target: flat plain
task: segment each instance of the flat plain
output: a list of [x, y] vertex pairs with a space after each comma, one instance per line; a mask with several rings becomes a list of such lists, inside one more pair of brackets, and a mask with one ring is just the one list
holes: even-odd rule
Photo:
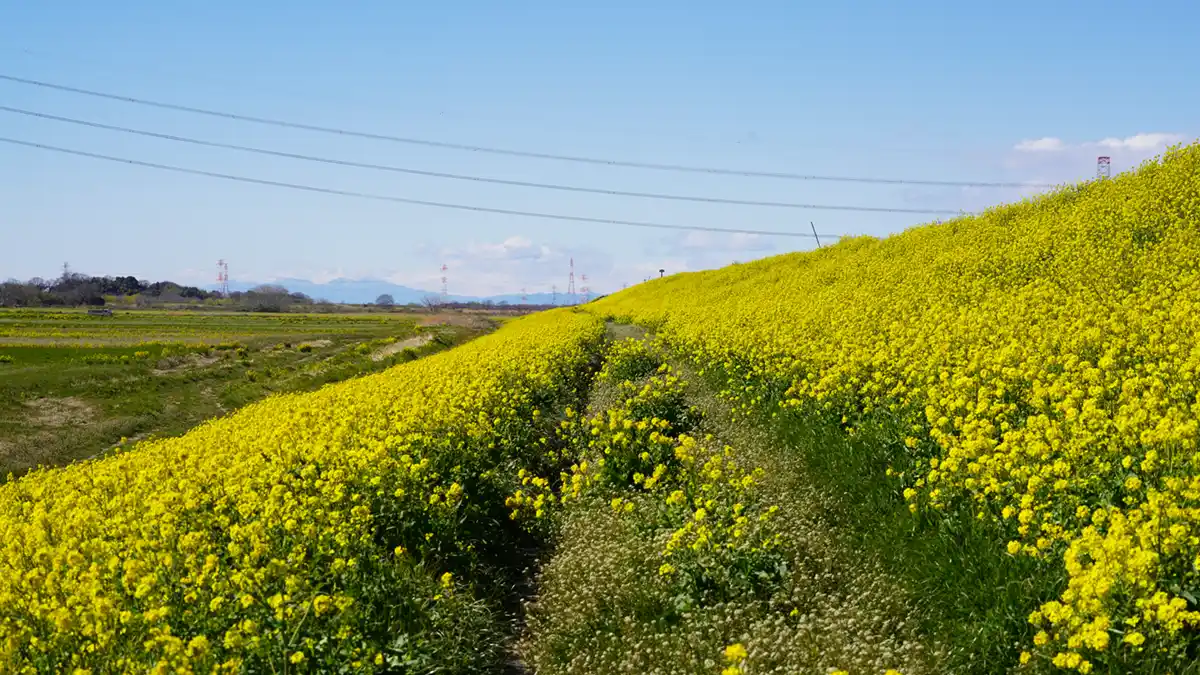
[[110, 316], [89, 315], [85, 310], [17, 309], [0, 311], [0, 481], [39, 465], [59, 465], [109, 452], [132, 440], [173, 435], [271, 394], [311, 390], [330, 382], [380, 370], [452, 345], [491, 329], [495, 323], [485, 317], [405, 313], [313, 314], [254, 314], [241, 312], [117, 310]]

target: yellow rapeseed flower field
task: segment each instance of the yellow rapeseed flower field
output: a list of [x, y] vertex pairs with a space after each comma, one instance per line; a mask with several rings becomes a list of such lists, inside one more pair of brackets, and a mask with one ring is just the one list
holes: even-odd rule
[[727, 383], [727, 393], [745, 408], [837, 419], [850, 434], [866, 424], [883, 425], [907, 457], [889, 471], [902, 478], [911, 509], [926, 514], [964, 510], [994, 528], [997, 550], [1056, 561], [1070, 578], [1066, 589], [1028, 617], [1039, 632], [1019, 661], [1087, 672], [1105, 663], [1136, 663], [1142, 654], [1183, 659], [1200, 626], [1200, 449], [1200, 144], [1174, 150], [1132, 173], [879, 240], [862, 236], [810, 253], [784, 255], [714, 271], [676, 275], [603, 298], [594, 311], [653, 328], [669, 347]]
[[[504, 666], [510, 629], [497, 602], [532, 542], [557, 544], [529, 610], [523, 654], [545, 672], [647, 671], [747, 674], [786, 663], [825, 663], [828, 650], [850, 671], [901, 664], [905, 673], [972, 660], [975, 650], [1008, 649], [1015, 631], [1027, 637], [1006, 663], [1031, 671], [1176, 672], [1200, 646], [1200, 147], [1179, 148], [1127, 175], [879, 240], [858, 237], [821, 250], [655, 280], [579, 309], [560, 309], [508, 322], [499, 331], [450, 351], [306, 394], [274, 396], [176, 438], [144, 442], [107, 459], [34, 472], [0, 486], [0, 672], [494, 672]], [[892, 528], [950, 542], [934, 553], [992, 552], [988, 569], [1017, 570], [1017, 583], [985, 592], [1012, 599], [1006, 615], [958, 644], [941, 645], [931, 622], [904, 627], [879, 610], [893, 581], [854, 566], [832, 567], [838, 532], [815, 538], [816, 523], [846, 526], [841, 507], [857, 498], [864, 474], [881, 479], [863, 509], [893, 509]], [[720, 433], [760, 414], [848, 441], [836, 451], [874, 453], [854, 483], [821, 493], [815, 444], [801, 462], [788, 444], [723, 444]], [[912, 588], [914, 608], [938, 606], [923, 591], [960, 599], [973, 567], [936, 559], [929, 566], [963, 574]], [[639, 323], [657, 339], [609, 342], [603, 317]], [[869, 639], [802, 642], [865, 630]], [[984, 543], [958, 549], [965, 531]], [[798, 513], [793, 496], [817, 515]]]
[[477, 533], [471, 531], [493, 508], [503, 515], [506, 467], [528, 463], [536, 453], [541, 412], [570, 404], [589, 371], [605, 328], [597, 318], [566, 309], [513, 321], [497, 332], [451, 351], [307, 394], [273, 397], [197, 428], [182, 437], [144, 443], [108, 459], [35, 472], [0, 487], [0, 672], [228, 672], [365, 671], [387, 667], [473, 669], [472, 656], [457, 656], [463, 642], [489, 639], [476, 620], [477, 608], [457, 573], [470, 570]]

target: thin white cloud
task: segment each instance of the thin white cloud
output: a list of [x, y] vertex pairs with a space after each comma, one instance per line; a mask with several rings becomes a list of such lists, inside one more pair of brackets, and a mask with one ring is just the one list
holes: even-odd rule
[[1184, 136], [1180, 134], [1168, 133], [1140, 133], [1123, 139], [1115, 138], [1107, 138], [1093, 144], [1094, 146], [1114, 150], [1124, 150], [1141, 152], [1164, 149], [1183, 140]]
[[542, 260], [560, 257], [558, 253], [548, 245], [535, 243], [526, 237], [516, 235], [499, 242], [472, 242], [462, 248], [451, 248], [443, 249], [443, 257], [450, 258], [471, 259], [506, 260]]
[[964, 188], [955, 196], [948, 191], [941, 193], [941, 202], [937, 190], [914, 192], [912, 200], [931, 205], [936, 203], [939, 208], [962, 208], [967, 211], [979, 211], [991, 205], [1014, 202], [1050, 190], [1042, 185], [1064, 185], [1095, 179], [1098, 156], [1111, 157], [1110, 171], [1113, 176], [1137, 167], [1144, 162], [1164, 153], [1171, 146], [1187, 140], [1185, 134], [1166, 132], [1141, 132], [1127, 137], [1110, 136], [1095, 140], [1069, 142], [1053, 135], [1023, 140], [1013, 145], [1008, 153], [996, 159], [995, 168], [1003, 172], [993, 175], [993, 180], [1026, 184], [1027, 187], [979, 190]]
[[722, 233], [702, 231], [690, 231], [685, 233], [668, 236], [660, 240], [652, 242], [646, 250], [647, 253], [658, 255], [680, 250], [691, 251], [729, 251], [746, 252], [775, 250], [779, 243], [772, 238], [755, 234], [737, 233]]
[[1054, 137], [1042, 137], [1044, 138], [1029, 140], [1023, 140], [1014, 146], [1014, 149], [1019, 152], [1054, 152], [1064, 150], [1067, 146], [1061, 139]]
[[[524, 288], [528, 293], [550, 292], [555, 288], [562, 295], [568, 287], [569, 259], [574, 259], [576, 288], [584, 286], [583, 275], [588, 275], [587, 284], [597, 289], [610, 288], [619, 283], [614, 277], [612, 256], [603, 251], [584, 247], [568, 248], [549, 242], [534, 241], [523, 235], [514, 235], [499, 241], [471, 241], [460, 246], [443, 248], [438, 258], [447, 265], [448, 288], [451, 294], [484, 295], [518, 293]], [[424, 270], [418, 274], [407, 274], [399, 270], [387, 278], [395, 284], [409, 279], [408, 285], [426, 288], [441, 287], [440, 274]]]
[[1101, 149], [1139, 153], [1161, 151], [1174, 144], [1183, 141], [1185, 137], [1181, 134], [1160, 132], [1148, 133], [1143, 132], [1124, 138], [1108, 137], [1098, 141], [1089, 141], [1076, 144], [1070, 144], [1057, 137], [1045, 137], [1020, 141], [1013, 148], [1017, 153], [1058, 153], [1075, 150], [1092, 149]]
[[347, 275], [341, 268], [334, 270], [322, 270], [306, 277], [309, 280], [318, 284], [325, 284], [337, 279], [352, 277], [358, 275]]

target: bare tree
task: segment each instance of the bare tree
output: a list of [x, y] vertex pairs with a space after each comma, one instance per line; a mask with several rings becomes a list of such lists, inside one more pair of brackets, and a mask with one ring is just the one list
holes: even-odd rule
[[39, 294], [42, 290], [33, 284], [25, 284], [13, 279], [0, 284], [0, 306], [21, 307], [39, 304]]
[[433, 311], [442, 305], [442, 301], [440, 296], [432, 294], [427, 294], [422, 299], [422, 304], [431, 311]]
[[185, 302], [184, 296], [180, 293], [178, 288], [168, 287], [159, 292], [157, 299], [161, 303], [180, 303]]
[[283, 286], [271, 284], [262, 284], [251, 289], [244, 294], [243, 301], [250, 311], [263, 312], [285, 312], [295, 300]]

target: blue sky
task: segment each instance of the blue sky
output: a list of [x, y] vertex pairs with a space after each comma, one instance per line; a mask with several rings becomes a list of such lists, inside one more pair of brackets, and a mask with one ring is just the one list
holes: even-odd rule
[[[1190, 53], [1200, 6], [1189, 2], [604, 2], [226, 2], [47, 2], [6, 3], [0, 23], [0, 73], [186, 105], [401, 136], [562, 154], [767, 171], [950, 180], [1064, 182], [1092, 176], [1097, 154], [1111, 155], [1117, 171], [1157, 154], [1168, 142], [1198, 137], [1200, 62]], [[232, 183], [0, 144], [0, 277], [54, 276], [65, 260], [79, 271], [209, 283], [223, 257], [235, 279], [374, 277], [434, 289], [440, 264], [448, 264], [451, 292], [476, 294], [566, 286], [568, 257], [599, 291], [615, 290], [656, 270], [698, 269], [814, 245], [806, 239], [677, 233], [461, 212]], [[402, 145], [254, 125], [120, 103], [0, 81], [0, 105], [223, 142], [429, 170], [616, 189], [822, 204], [972, 210], [1022, 197], [1022, 191], [788, 181], [621, 169]], [[797, 231], [814, 221], [820, 233], [887, 235], [934, 216], [721, 206], [554, 192], [335, 167], [136, 137], [0, 112], [0, 136], [206, 170], [348, 190], [500, 208], [688, 225]]]

